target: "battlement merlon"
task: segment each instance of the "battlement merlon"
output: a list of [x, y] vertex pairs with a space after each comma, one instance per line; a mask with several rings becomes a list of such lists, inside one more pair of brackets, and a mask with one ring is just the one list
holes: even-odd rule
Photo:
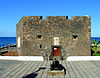
[[[68, 16], [46, 16], [46, 19], [43, 19], [43, 16], [23, 16], [19, 22], [23, 22], [28, 21], [26, 22], [30, 21], [34, 21], [45, 20], [61, 20], [59, 21], [64, 20], [68, 20]], [[91, 17], [89, 16], [72, 16], [72, 19], [69, 20], [73, 20], [76, 19], [74, 20], [82, 19], [80, 20], [85, 19], [91, 19]]]
[[[43, 16], [23, 16], [20, 21], [23, 21], [34, 20], [32, 21], [37, 20], [42, 20], [43, 18]], [[56, 20], [63, 19], [68, 19], [68, 16], [46, 16], [46, 19], [44, 20], [49, 19], [47, 20], [51, 19], [49, 20], [58, 19]]]
[[[68, 19], [68, 16], [46, 16], [46, 19]], [[40, 20], [38, 19], [43, 19], [43, 16], [23, 16], [22, 19], [35, 19]]]
[[[27, 19], [31, 19], [38, 20], [43, 19], [43, 16], [24, 16], [20, 19], [24, 19], [22, 20]], [[68, 16], [46, 16], [46, 19], [58, 19], [56, 20], [61, 19], [68, 19]], [[78, 18], [76, 19], [85, 18], [87, 17], [90, 18], [90, 16], [72, 16], [72, 19]]]
[[72, 16], [72, 19], [91, 19], [91, 16]]

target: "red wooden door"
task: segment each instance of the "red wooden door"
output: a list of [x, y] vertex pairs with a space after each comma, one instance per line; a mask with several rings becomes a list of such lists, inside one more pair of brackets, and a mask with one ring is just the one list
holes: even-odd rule
[[54, 48], [54, 56], [59, 56], [60, 54], [60, 48]]

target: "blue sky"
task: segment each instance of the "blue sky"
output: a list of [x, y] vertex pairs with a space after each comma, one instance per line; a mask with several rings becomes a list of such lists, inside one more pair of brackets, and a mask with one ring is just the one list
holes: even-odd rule
[[94, 37], [100, 37], [100, 0], [0, 0], [0, 37], [15, 37], [16, 35], [16, 25], [20, 19], [24, 16], [69, 16], [70, 19], [71, 17], [72, 16], [82, 16], [87, 15], [91, 16], [91, 36]]

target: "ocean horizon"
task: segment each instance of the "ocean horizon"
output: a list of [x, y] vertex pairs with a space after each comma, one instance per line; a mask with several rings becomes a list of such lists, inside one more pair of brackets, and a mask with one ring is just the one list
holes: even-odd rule
[[0, 37], [0, 47], [2, 47], [6, 45], [8, 46], [10, 44], [16, 44], [16, 37]]
[[[0, 37], [0, 47], [2, 47], [6, 45], [8, 46], [10, 44], [16, 44], [16, 37]], [[98, 42], [100, 39], [100, 37], [91, 37], [91, 42], [92, 44], [92, 40], [96, 40]]]

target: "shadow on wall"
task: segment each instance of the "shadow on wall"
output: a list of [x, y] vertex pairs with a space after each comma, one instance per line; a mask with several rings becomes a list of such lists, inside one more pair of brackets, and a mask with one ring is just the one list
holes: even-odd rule
[[23, 77], [21, 78], [34, 78], [38, 75], [37, 71], [38, 72], [41, 70], [46, 69], [46, 67], [40, 67], [39, 69], [34, 72]]

